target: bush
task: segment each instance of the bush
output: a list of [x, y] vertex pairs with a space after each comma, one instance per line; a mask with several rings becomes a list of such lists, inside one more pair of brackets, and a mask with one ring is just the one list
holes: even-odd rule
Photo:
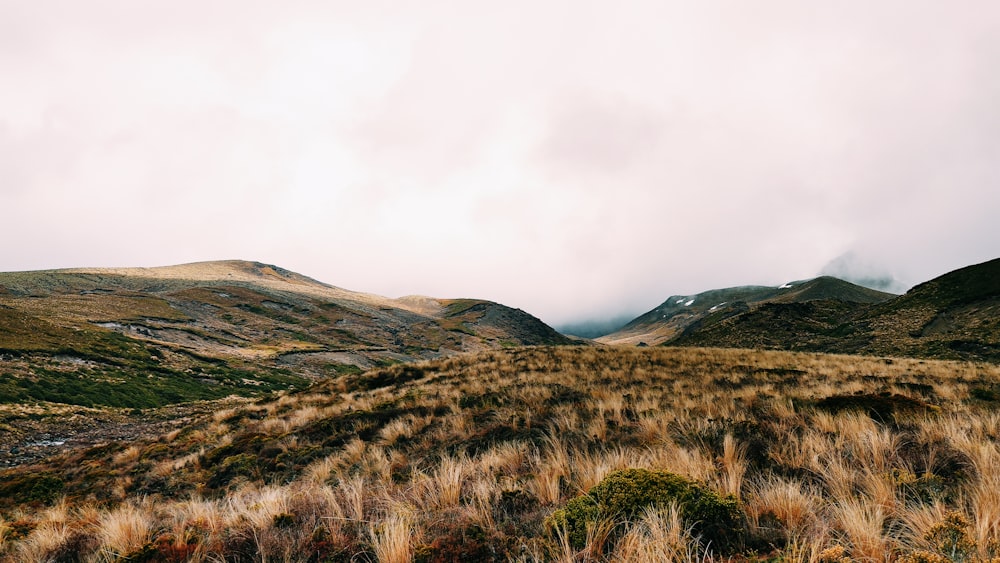
[[964, 561], [972, 558], [977, 549], [976, 543], [969, 534], [970, 522], [962, 513], [952, 511], [948, 513], [943, 520], [931, 527], [925, 535], [925, 539], [941, 554], [954, 561]]
[[60, 478], [50, 474], [43, 474], [36, 479], [28, 493], [26, 498], [30, 501], [37, 501], [48, 504], [56, 500], [62, 493], [66, 483]]
[[933, 551], [923, 550], [914, 551], [899, 558], [900, 563], [945, 563], [975, 561], [979, 560], [976, 556], [978, 548], [970, 533], [970, 522], [962, 513], [952, 511], [948, 513], [942, 521], [932, 526], [924, 536], [925, 540], [933, 547]]
[[65, 488], [65, 482], [58, 476], [51, 472], [38, 472], [26, 471], [19, 473], [10, 473], [0, 478], [0, 504], [17, 503], [33, 503], [50, 504], [61, 496]]
[[742, 548], [746, 529], [745, 518], [736, 498], [730, 495], [723, 496], [678, 475], [667, 472], [641, 469], [628, 469], [610, 473], [605, 479], [586, 494], [570, 501], [565, 507], [553, 513], [549, 520], [549, 526], [564, 527], [574, 548], [581, 549], [586, 545], [588, 525], [593, 526], [599, 522], [609, 520], [617, 523], [637, 520], [645, 508], [652, 506], [665, 508], [671, 504], [676, 504], [693, 533], [714, 550], [724, 553], [731, 553]]
[[257, 475], [257, 460], [256, 456], [249, 454], [239, 454], [224, 458], [222, 463], [211, 475], [206, 483], [209, 488], [217, 488], [224, 487], [238, 477], [253, 477]]
[[461, 561], [484, 563], [507, 560], [503, 557], [503, 545], [499, 550], [492, 544], [497, 538], [492, 538], [479, 526], [473, 525], [463, 528], [457, 524], [447, 527], [429, 544], [417, 546], [413, 559], [415, 563], [443, 563]]

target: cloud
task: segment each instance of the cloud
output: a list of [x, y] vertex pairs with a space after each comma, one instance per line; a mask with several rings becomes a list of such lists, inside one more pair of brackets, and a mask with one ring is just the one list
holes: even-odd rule
[[198, 3], [184, 0], [161, 5], [101, 1], [0, 5], [0, 74], [17, 87], [0, 90], [0, 236], [9, 241], [0, 269], [97, 265], [147, 265], [235, 257], [272, 262], [343, 287], [395, 296], [412, 293], [491, 298], [527, 310], [555, 323], [644, 312], [671, 295], [748, 283], [776, 284], [834, 270], [853, 276], [890, 272], [902, 287], [997, 254], [994, 219], [1000, 209], [1000, 148], [999, 7], [980, 0], [960, 10], [930, 2], [808, 4], [789, 0], [584, 4], [558, 1], [485, 4], [440, 0], [417, 3], [375, 2]]
[[650, 153], [655, 153], [666, 126], [663, 119], [657, 112], [634, 106], [626, 100], [593, 101], [573, 100], [566, 106], [555, 109], [553, 121], [547, 138], [541, 143], [539, 158], [544, 166], [551, 168], [553, 174], [563, 173], [586, 175], [595, 173], [612, 175], [620, 173], [636, 162], [642, 162]]

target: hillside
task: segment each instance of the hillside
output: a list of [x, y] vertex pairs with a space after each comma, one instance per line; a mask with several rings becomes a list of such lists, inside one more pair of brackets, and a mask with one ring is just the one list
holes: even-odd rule
[[156, 268], [116, 269], [81, 269], [0, 274], [0, 403], [45, 401], [86, 406], [144, 407], [306, 386], [309, 380], [373, 367], [506, 346], [567, 343], [567, 339], [529, 314], [491, 302], [410, 297], [397, 300], [340, 289], [277, 267], [253, 262], [225, 261]]
[[[636, 318], [620, 330], [596, 340], [606, 344], [640, 344], [653, 345], [669, 342], [688, 342], [694, 334], [710, 336], [698, 336], [709, 345], [715, 345], [714, 337], [720, 346], [731, 346], [729, 340], [711, 329], [722, 323], [731, 327], [734, 318], [740, 318], [749, 313], [754, 313], [763, 308], [794, 304], [791, 311], [804, 311], [811, 308], [799, 306], [817, 301], [830, 302], [839, 315], [861, 309], [861, 305], [876, 303], [891, 299], [892, 295], [862, 287], [839, 279], [825, 276], [813, 279], [787, 283], [779, 287], [749, 286], [713, 290], [690, 296], [673, 296], [656, 308]], [[768, 338], [772, 336], [760, 332], [769, 325], [748, 327], [753, 336]]]
[[862, 348], [862, 352], [914, 356], [925, 356], [1000, 362], [1000, 258], [991, 261], [959, 269], [914, 287], [904, 295], [873, 308], [855, 323], [857, 330], [870, 335], [871, 343]]
[[9, 561], [535, 561], [899, 561], [984, 561], [995, 555], [1000, 524], [995, 516], [1000, 457], [995, 434], [1000, 368], [990, 364], [720, 349], [561, 347], [493, 351], [332, 377], [304, 390], [263, 401], [240, 401], [199, 416], [163, 435], [69, 452], [38, 464], [0, 472], [0, 560]]
[[809, 291], [804, 295], [819, 298], [769, 299], [729, 315], [721, 314], [688, 323], [684, 330], [667, 341], [672, 345], [709, 346], [798, 350], [991, 361], [1000, 361], [1000, 259], [960, 269], [915, 287], [904, 295], [879, 301], [857, 302], [855, 293]]

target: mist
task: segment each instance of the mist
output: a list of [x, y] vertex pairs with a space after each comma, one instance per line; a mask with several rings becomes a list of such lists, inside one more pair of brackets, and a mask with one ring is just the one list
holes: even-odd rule
[[632, 320], [644, 312], [643, 310], [636, 312], [626, 312], [618, 316], [612, 318], [563, 324], [553, 327], [560, 332], [564, 334], [584, 338], [592, 339], [612, 333], [622, 328]]
[[823, 267], [819, 274], [836, 277], [865, 287], [890, 293], [901, 294], [911, 287], [897, 279], [892, 272], [888, 271], [883, 264], [862, 258], [858, 253], [852, 251], [839, 256]]

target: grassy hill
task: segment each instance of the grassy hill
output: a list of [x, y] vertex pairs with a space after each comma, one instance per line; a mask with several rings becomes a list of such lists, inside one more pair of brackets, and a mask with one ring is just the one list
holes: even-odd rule
[[1000, 362], [1000, 258], [988, 262], [959, 269], [919, 285], [900, 297], [873, 308], [858, 320], [858, 327], [871, 333], [872, 343], [863, 350], [887, 354], [928, 356]]
[[996, 430], [1000, 367], [991, 364], [719, 349], [562, 347], [500, 350], [341, 375], [267, 401], [244, 400], [191, 419], [188, 423], [156, 437], [71, 451], [43, 463], [0, 472], [0, 558], [11, 561], [457, 561], [984, 561], [997, 554], [1000, 456]]
[[86, 406], [151, 407], [187, 401], [246, 395], [305, 386], [312, 379], [378, 366], [505, 346], [565, 343], [569, 341], [530, 314], [486, 301], [446, 301], [414, 297], [396, 300], [336, 288], [274, 266], [251, 262], [229, 261], [144, 269], [84, 269], [0, 274], [0, 403], [44, 401]]
[[[715, 346], [799, 350], [991, 361], [1000, 361], [1000, 259], [955, 271], [915, 287], [904, 295], [889, 299], [853, 301], [857, 293], [840, 291], [804, 292], [810, 299], [768, 299], [729, 314], [724, 312], [698, 319], [668, 341], [671, 345]], [[847, 281], [832, 286], [843, 290]]]

